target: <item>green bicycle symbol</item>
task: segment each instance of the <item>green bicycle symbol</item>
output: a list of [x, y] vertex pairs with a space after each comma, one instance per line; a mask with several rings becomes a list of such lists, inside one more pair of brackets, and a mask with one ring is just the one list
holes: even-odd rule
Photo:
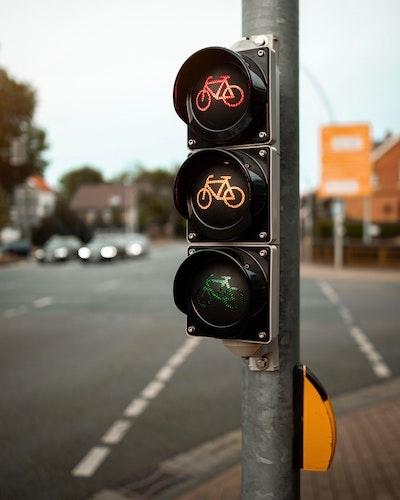
[[236, 310], [245, 302], [245, 298], [243, 292], [236, 287], [230, 285], [231, 276], [222, 276], [218, 279], [213, 273], [206, 277], [206, 278], [198, 292], [198, 301], [201, 307], [205, 308], [213, 303], [218, 302], [222, 304], [229, 309]]

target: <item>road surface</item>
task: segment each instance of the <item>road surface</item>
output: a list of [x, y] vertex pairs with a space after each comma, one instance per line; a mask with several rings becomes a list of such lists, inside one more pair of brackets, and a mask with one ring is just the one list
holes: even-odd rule
[[[100, 489], [118, 486], [128, 478], [142, 477], [162, 460], [240, 427], [240, 360], [236, 359], [217, 341], [206, 339], [199, 342], [190, 340], [184, 333], [184, 316], [174, 307], [171, 290], [174, 274], [185, 253], [185, 245], [173, 244], [155, 248], [149, 257], [132, 262], [82, 266], [78, 263], [41, 266], [33, 263], [0, 268], [0, 378], [1, 382], [0, 469], [0, 500], [35, 499], [45, 500], [84, 499]], [[338, 279], [318, 273], [308, 273], [303, 277], [301, 290], [302, 358], [317, 374], [331, 395], [338, 395], [400, 374], [400, 348], [398, 340], [400, 282], [392, 277], [377, 279], [355, 275]]]

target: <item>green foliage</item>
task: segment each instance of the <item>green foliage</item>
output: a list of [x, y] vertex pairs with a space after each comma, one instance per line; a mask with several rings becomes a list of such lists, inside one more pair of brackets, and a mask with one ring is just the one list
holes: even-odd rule
[[69, 209], [68, 205], [63, 198], [59, 197], [57, 200], [55, 210], [53, 214], [43, 219], [38, 227], [34, 228], [32, 236], [33, 242], [34, 245], [41, 246], [52, 236], [56, 234], [65, 235], [74, 235], [81, 239], [84, 243], [90, 240], [93, 234], [92, 229], [83, 223], [75, 213]]
[[174, 234], [181, 233], [184, 223], [182, 218], [177, 215], [173, 200], [173, 187], [175, 175], [173, 171], [161, 168], [153, 170], [147, 170], [142, 167], [139, 170], [135, 178], [135, 184], [139, 191], [139, 226], [141, 231], [146, 231], [156, 228], [159, 233], [162, 233], [167, 224], [172, 226]]
[[380, 224], [380, 233], [379, 237], [382, 238], [391, 238], [400, 236], [400, 222], [395, 222], [397, 223], [390, 223]]
[[347, 238], [354, 239], [362, 239], [363, 235], [363, 226], [362, 222], [356, 221], [352, 221], [348, 220], [344, 222], [345, 231], [345, 235]]
[[61, 193], [64, 198], [69, 202], [79, 187], [85, 184], [94, 184], [103, 183], [104, 181], [102, 173], [97, 169], [89, 165], [84, 165], [71, 170], [62, 176], [59, 181], [61, 188]]
[[333, 232], [333, 224], [331, 219], [320, 219], [315, 222], [314, 229], [314, 235], [315, 237], [323, 239], [332, 238]]
[[[47, 148], [45, 131], [33, 125], [33, 118], [36, 105], [36, 95], [34, 90], [29, 84], [16, 81], [4, 69], [0, 68], [0, 152], [0, 183], [7, 192], [11, 193], [15, 185], [24, 181], [31, 174], [42, 174], [47, 164], [42, 155]], [[27, 161], [22, 166], [12, 166], [11, 161], [11, 145], [13, 140], [20, 137], [24, 137], [27, 147]]]

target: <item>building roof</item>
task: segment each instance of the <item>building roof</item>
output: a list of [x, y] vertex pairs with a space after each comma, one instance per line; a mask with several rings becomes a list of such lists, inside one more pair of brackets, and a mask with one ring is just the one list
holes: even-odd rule
[[42, 177], [38, 175], [32, 175], [34, 176], [29, 176], [26, 181], [28, 186], [35, 189], [42, 191], [51, 192], [53, 191], [49, 186], [43, 177]]
[[70, 207], [72, 210], [93, 209], [100, 209], [109, 208], [115, 206], [120, 206], [127, 207], [132, 205], [132, 197], [135, 192], [135, 188], [132, 186], [125, 186], [121, 184], [87, 184], [79, 187], [72, 199], [70, 203]]
[[394, 135], [389, 137], [373, 150], [371, 157], [374, 164], [377, 161], [381, 158], [394, 147], [399, 143], [400, 143], [400, 135]]

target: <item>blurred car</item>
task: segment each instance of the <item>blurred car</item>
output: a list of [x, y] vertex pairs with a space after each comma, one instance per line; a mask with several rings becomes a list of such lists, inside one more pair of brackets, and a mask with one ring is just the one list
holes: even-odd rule
[[62, 262], [77, 258], [79, 248], [81, 247], [81, 243], [79, 239], [73, 236], [61, 236], [57, 235], [50, 238], [42, 248], [36, 250], [34, 253], [35, 258], [41, 263]]
[[10, 242], [0, 245], [0, 255], [11, 255], [21, 257], [27, 257], [30, 253], [30, 246], [28, 240], [18, 240]]
[[150, 243], [149, 239], [145, 235], [137, 233], [129, 233], [121, 235], [120, 240], [120, 245], [122, 248], [124, 257], [131, 258], [136, 258], [148, 254], [150, 249]]
[[123, 248], [118, 235], [108, 235], [103, 234], [95, 236], [87, 245], [79, 247], [78, 256], [82, 262], [94, 262], [109, 261], [109, 262], [124, 256]]

